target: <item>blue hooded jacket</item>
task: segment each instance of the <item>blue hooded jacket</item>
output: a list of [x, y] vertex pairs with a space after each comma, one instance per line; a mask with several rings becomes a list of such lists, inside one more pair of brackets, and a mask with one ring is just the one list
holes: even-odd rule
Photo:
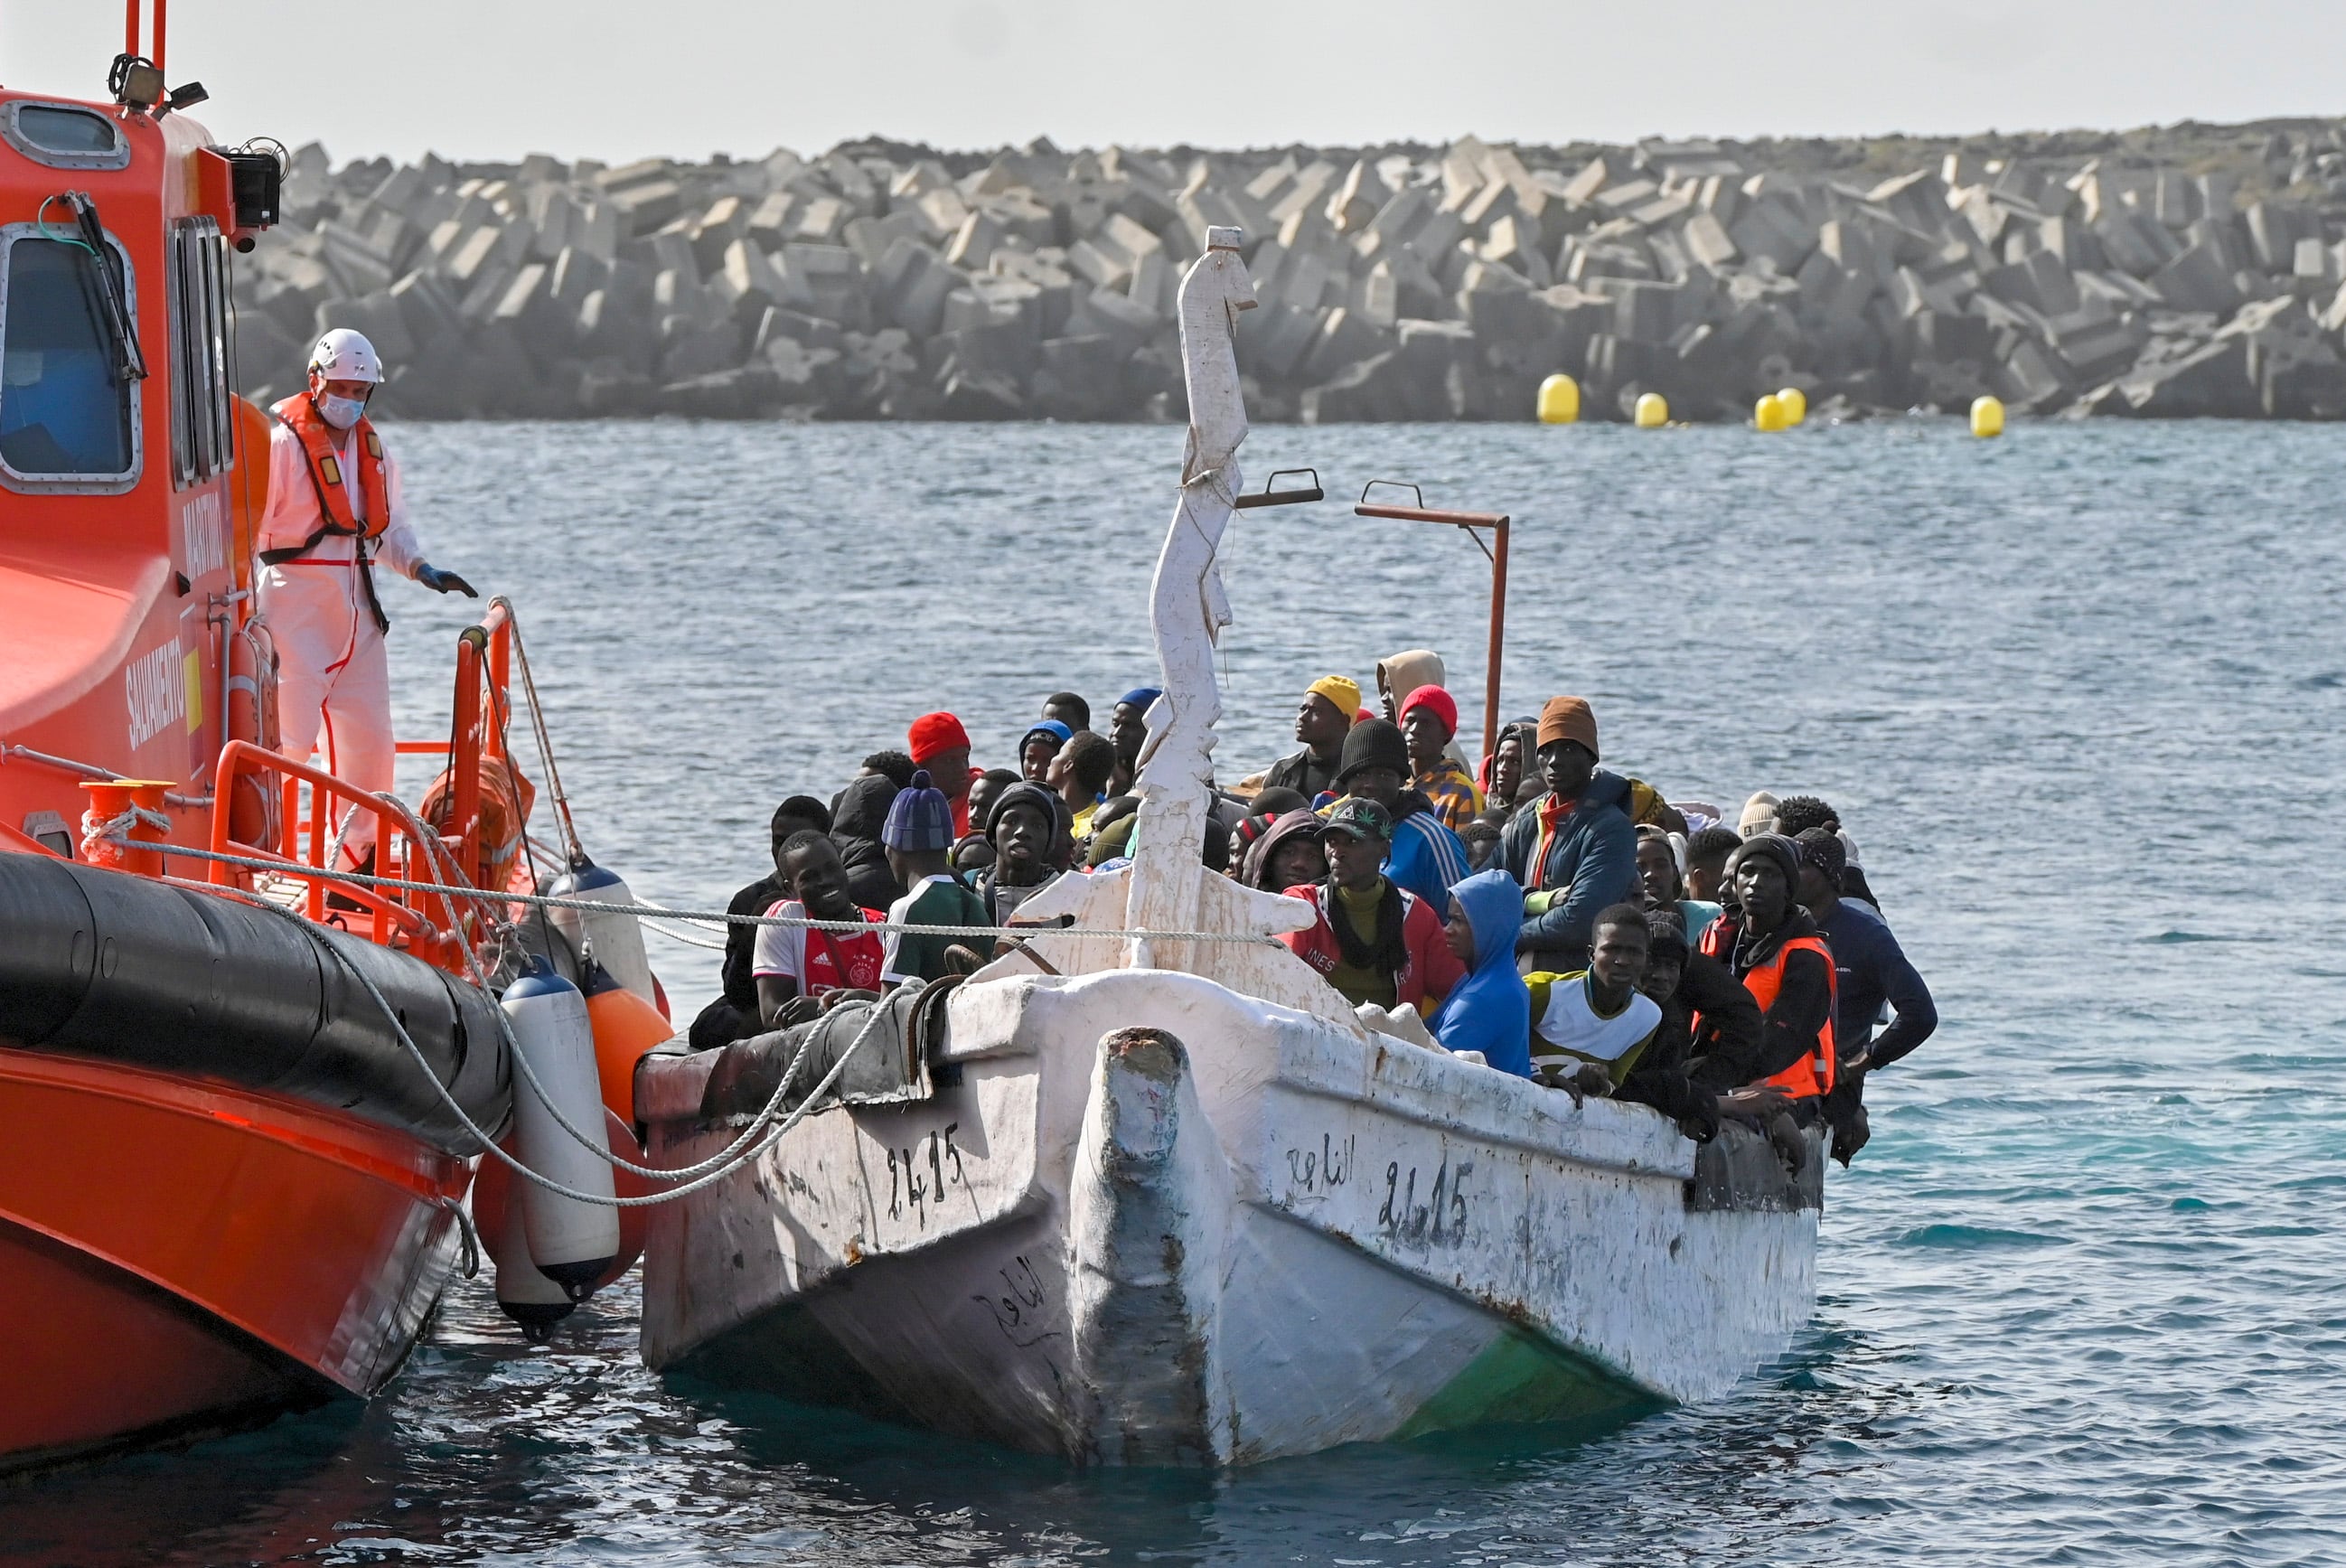
[[1447, 1050], [1482, 1052], [1490, 1067], [1530, 1078], [1530, 1005], [1527, 987], [1516, 970], [1515, 952], [1524, 895], [1520, 885], [1504, 869], [1494, 868], [1463, 879], [1450, 890], [1474, 934], [1474, 959], [1470, 970], [1429, 1020], [1430, 1030]]

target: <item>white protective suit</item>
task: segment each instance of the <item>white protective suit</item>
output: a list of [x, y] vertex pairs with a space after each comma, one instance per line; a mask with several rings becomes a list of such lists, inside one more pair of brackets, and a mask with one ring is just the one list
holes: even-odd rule
[[[393, 789], [395, 748], [384, 637], [371, 608], [352, 536], [330, 535], [297, 558], [259, 569], [258, 606], [269, 623], [279, 656], [279, 733], [282, 755], [304, 763], [321, 750], [325, 769], [357, 789], [373, 793]], [[269, 500], [257, 536], [263, 549], [309, 537], [324, 522], [299, 439], [280, 423], [270, 433]], [[404, 509], [398, 462], [385, 453], [384, 481], [392, 520], [368, 549], [376, 569], [412, 578], [425, 558]], [[346, 862], [357, 865], [373, 845], [375, 831], [372, 812], [353, 815], [344, 842]], [[354, 516], [365, 512], [357, 462], [340, 464]]]

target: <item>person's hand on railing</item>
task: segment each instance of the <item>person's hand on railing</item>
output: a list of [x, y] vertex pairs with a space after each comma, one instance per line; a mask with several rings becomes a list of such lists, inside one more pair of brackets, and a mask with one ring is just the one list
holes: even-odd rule
[[427, 563], [420, 563], [416, 568], [415, 580], [423, 586], [442, 594], [460, 592], [468, 597], [478, 598], [478, 593], [464, 577], [451, 571], [437, 568]]

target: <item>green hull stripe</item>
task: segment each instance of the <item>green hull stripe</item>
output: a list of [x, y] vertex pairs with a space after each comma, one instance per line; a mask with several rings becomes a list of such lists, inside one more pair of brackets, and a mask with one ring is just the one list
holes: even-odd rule
[[1664, 1400], [1512, 1324], [1429, 1400], [1394, 1435], [1402, 1439], [1489, 1423], [1534, 1423], [1658, 1409]]

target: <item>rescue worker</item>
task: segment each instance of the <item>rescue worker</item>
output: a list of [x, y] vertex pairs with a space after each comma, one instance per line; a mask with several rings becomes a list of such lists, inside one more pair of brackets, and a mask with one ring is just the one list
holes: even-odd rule
[[[306, 390], [276, 404], [270, 441], [269, 500], [257, 532], [258, 606], [270, 625], [279, 655], [279, 737], [281, 754], [300, 762], [322, 748], [327, 770], [359, 790], [387, 793], [393, 786], [395, 752], [384, 638], [390, 624], [378, 597], [373, 567], [376, 561], [436, 592], [479, 596], [463, 577], [428, 564], [403, 507], [400, 473], [365, 414], [366, 404], [383, 377], [379, 358], [367, 338], [350, 329], [334, 329], [321, 337], [308, 362]], [[343, 863], [364, 871], [372, 859], [374, 816], [351, 811], [343, 842]]]

